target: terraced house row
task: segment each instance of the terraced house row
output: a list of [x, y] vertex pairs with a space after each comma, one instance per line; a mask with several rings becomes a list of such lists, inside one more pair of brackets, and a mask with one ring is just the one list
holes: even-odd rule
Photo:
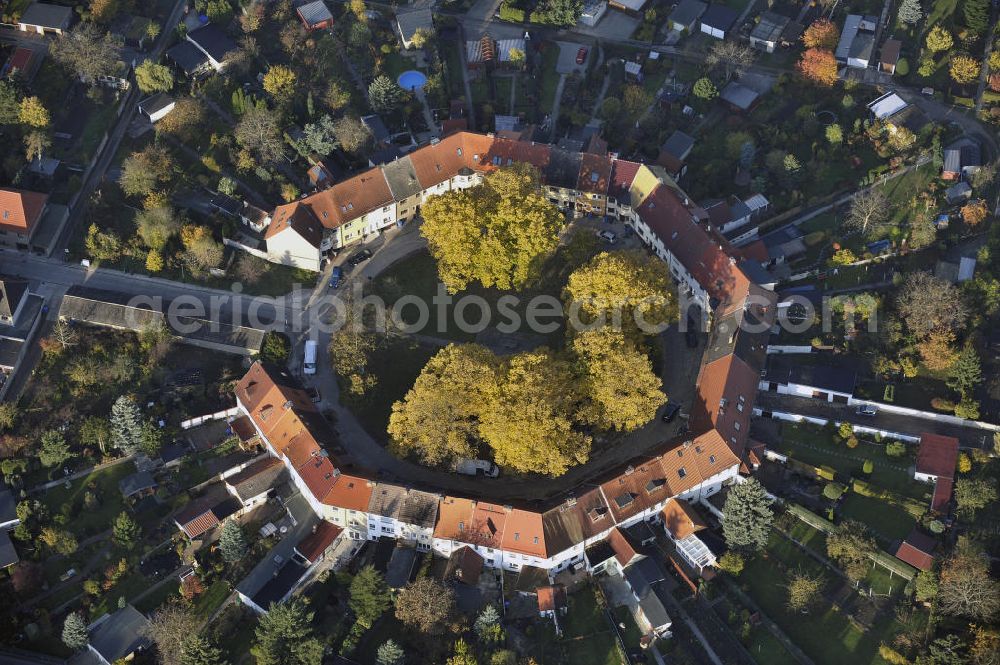
[[[620, 531], [641, 522], [664, 523], [666, 514], [678, 511], [676, 499], [700, 502], [748, 470], [745, 458], [753, 403], [776, 310], [776, 296], [748, 278], [740, 251], [730, 247], [666, 172], [660, 168], [588, 153], [570, 153], [551, 146], [461, 132], [425, 147], [400, 160], [278, 209], [268, 234], [272, 239], [303, 223], [313, 224], [317, 262], [323, 246], [341, 246], [355, 236], [412, 215], [427, 196], [476, 183], [491, 169], [523, 160], [540, 168], [549, 196], [563, 207], [619, 216], [631, 224], [651, 249], [668, 264], [680, 290], [701, 309], [710, 334], [697, 379], [695, 403], [690, 406], [689, 433], [670, 440], [621, 468], [597, 471], [591, 481], [545, 501], [502, 506], [483, 497], [445, 495], [434, 490], [378, 481], [337, 453], [334, 435], [296, 379], [283, 370], [256, 363], [237, 386], [237, 402], [274, 456], [283, 460], [294, 482], [319, 517], [344, 529], [356, 541], [390, 536], [443, 556], [478, 554], [486, 565], [515, 571], [528, 564], [555, 573], [570, 566], [593, 570], [603, 563], [588, 557], [588, 549], [614, 550], [614, 542], [623, 542]], [[704, 561], [688, 562], [700, 569]]]

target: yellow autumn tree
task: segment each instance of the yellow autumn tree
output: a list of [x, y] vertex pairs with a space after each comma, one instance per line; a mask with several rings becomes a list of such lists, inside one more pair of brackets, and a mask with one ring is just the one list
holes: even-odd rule
[[278, 103], [287, 103], [294, 96], [297, 82], [297, 78], [293, 70], [283, 65], [273, 65], [265, 75], [263, 81], [263, 86], [266, 91], [273, 96]]
[[934, 26], [927, 35], [925, 42], [927, 48], [933, 52], [948, 51], [953, 45], [953, 38], [950, 32], [941, 26]]
[[661, 389], [661, 378], [654, 372], [650, 359], [621, 333], [607, 326], [595, 330], [583, 332], [573, 338], [572, 345], [584, 398], [579, 412], [581, 420], [600, 428], [631, 432], [655, 418], [657, 409], [667, 400]]
[[977, 226], [985, 220], [989, 213], [989, 209], [986, 202], [981, 199], [971, 201], [961, 208], [961, 214], [964, 222], [969, 226]]
[[19, 108], [18, 118], [21, 123], [30, 127], [37, 128], [47, 128], [51, 121], [49, 113], [40, 99], [36, 96], [30, 96], [21, 100]]
[[933, 371], [942, 371], [952, 367], [960, 354], [954, 345], [955, 336], [952, 331], [945, 329], [937, 329], [930, 332], [926, 339], [919, 343], [918, 348], [921, 358], [927, 368]]
[[949, 67], [949, 71], [952, 79], [957, 83], [962, 85], [971, 83], [979, 78], [982, 63], [968, 55], [956, 55], [951, 60]]
[[[616, 251], [601, 253], [570, 274], [563, 292], [563, 299], [572, 317], [578, 309], [580, 322], [587, 324], [602, 319], [609, 324], [620, 319], [623, 329], [631, 336], [641, 332], [637, 319], [647, 326], [663, 326], [677, 319], [677, 303], [666, 264], [640, 251]], [[655, 332], [652, 328], [646, 328], [647, 334]]]
[[516, 164], [498, 170], [487, 176], [481, 185], [436, 196], [424, 204], [421, 230], [437, 263], [439, 277], [452, 294], [463, 289], [473, 282], [501, 289], [522, 289], [538, 277], [544, 260], [557, 248], [559, 232], [564, 226], [563, 214], [539, 192], [539, 177], [536, 169], [528, 164]]
[[480, 446], [479, 419], [490, 398], [495, 393], [500, 363], [490, 350], [476, 344], [450, 344], [429, 360], [404, 398], [393, 405], [388, 430], [397, 451], [404, 454], [416, 454], [424, 463], [434, 465], [450, 459], [476, 457]]
[[591, 445], [591, 438], [574, 427], [574, 414], [581, 399], [576, 378], [569, 362], [546, 348], [512, 356], [503, 364], [498, 384], [489, 408], [482, 414], [479, 431], [483, 439], [493, 450], [495, 463], [522, 472], [532, 472], [550, 476], [562, 476], [570, 467], [587, 461]]

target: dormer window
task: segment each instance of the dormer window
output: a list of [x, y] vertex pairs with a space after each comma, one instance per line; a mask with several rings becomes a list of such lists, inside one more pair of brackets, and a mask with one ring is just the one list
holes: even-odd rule
[[459, 532], [464, 531], [464, 522], [460, 521], [458, 524], [458, 530], [461, 531]]
[[681, 467], [678, 471], [678, 476], [681, 478], [685, 478], [687, 474], [685, 467]]
[[633, 502], [634, 498], [632, 494], [627, 492], [618, 496], [614, 499], [617, 506], [622, 509], [627, 507]]
[[716, 462], [716, 458], [714, 455], [710, 455], [709, 458], [710, 463], [713, 464]]
[[458, 156], [462, 156], [463, 152], [461, 147], [460, 147], [456, 149], [456, 153]]
[[665, 485], [665, 479], [654, 479], [649, 481], [645, 487], [647, 493], [652, 493], [657, 490], [661, 488]]

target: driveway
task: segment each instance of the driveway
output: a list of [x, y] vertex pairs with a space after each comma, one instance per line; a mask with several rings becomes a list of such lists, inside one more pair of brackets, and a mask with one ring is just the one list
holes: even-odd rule
[[570, 42], [556, 41], [560, 48], [560, 54], [556, 66], [556, 72], [562, 75], [578, 72], [582, 73], [586, 67], [586, 61], [581, 65], [576, 63], [577, 54], [582, 46], [588, 48], [587, 59], [591, 58], [591, 46], [576, 42]]

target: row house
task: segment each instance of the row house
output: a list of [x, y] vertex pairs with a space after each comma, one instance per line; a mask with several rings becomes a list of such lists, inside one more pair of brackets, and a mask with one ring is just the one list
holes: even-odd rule
[[427, 551], [431, 549], [434, 530], [438, 515], [438, 506], [441, 499], [441, 495], [413, 489], [390, 483], [379, 482], [373, 490], [367, 511], [368, 521], [368, 539], [373, 540], [383, 537], [393, 538], [420, 551]]

